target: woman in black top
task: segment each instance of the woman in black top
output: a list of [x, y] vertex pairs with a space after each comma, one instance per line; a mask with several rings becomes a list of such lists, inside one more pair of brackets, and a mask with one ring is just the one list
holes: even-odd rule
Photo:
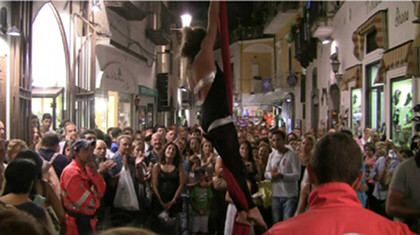
[[173, 143], [168, 143], [162, 151], [159, 162], [153, 166], [152, 175], [152, 186], [154, 194], [153, 203], [155, 212], [159, 213], [164, 210], [168, 212], [169, 217], [173, 218], [178, 216], [181, 211], [181, 203], [180, 196], [184, 183], [184, 177], [185, 175], [181, 160], [181, 156], [177, 146]]

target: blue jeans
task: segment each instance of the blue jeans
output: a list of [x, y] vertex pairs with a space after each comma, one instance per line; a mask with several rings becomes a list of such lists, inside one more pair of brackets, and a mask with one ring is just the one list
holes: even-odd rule
[[273, 195], [272, 200], [272, 206], [273, 224], [277, 223], [277, 222], [285, 220], [293, 216], [296, 210], [298, 201], [297, 197], [274, 197]]

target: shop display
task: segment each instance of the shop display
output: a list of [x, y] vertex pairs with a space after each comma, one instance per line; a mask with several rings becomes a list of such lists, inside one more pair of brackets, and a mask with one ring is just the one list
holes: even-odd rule
[[353, 88], [351, 91], [351, 126], [353, 133], [354, 133], [358, 136], [360, 136], [362, 131], [361, 127], [362, 109], [362, 104], [361, 106], [362, 97], [361, 99], [362, 92], [360, 88]]
[[392, 79], [391, 92], [391, 139], [396, 143], [403, 145], [408, 145], [412, 132], [412, 93], [412, 79]]

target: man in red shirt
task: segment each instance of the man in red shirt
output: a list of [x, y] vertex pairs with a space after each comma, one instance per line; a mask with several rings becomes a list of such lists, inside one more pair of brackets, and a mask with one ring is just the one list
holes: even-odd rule
[[353, 138], [343, 133], [334, 133], [326, 136], [321, 139], [316, 146], [310, 161], [307, 167], [310, 181], [315, 186], [312, 191], [309, 197], [308, 202], [309, 210], [304, 213], [276, 224], [265, 234], [310, 234], [314, 235], [361, 234], [378, 235], [388, 234], [392, 235], [403, 234], [414, 234], [409, 230], [408, 226], [400, 222], [392, 221], [382, 216], [362, 207], [355, 190], [360, 185], [364, 172], [360, 171], [362, 162], [361, 163], [362, 156], [360, 148]]
[[96, 221], [96, 211], [100, 205], [100, 201], [106, 188], [105, 182], [101, 175], [98, 172], [93, 156], [93, 151], [95, 147], [95, 142], [83, 139], [79, 139], [73, 144], [71, 149], [74, 159], [63, 171], [61, 178], [61, 189], [62, 198], [66, 213], [66, 234], [78, 235], [91, 234], [95, 231]]

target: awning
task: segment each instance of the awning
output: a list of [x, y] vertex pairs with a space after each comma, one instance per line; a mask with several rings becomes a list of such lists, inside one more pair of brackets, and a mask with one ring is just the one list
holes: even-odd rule
[[360, 61], [363, 59], [365, 47], [365, 42], [366, 34], [370, 32], [374, 27], [376, 30], [376, 35], [375, 40], [378, 47], [386, 49], [388, 41], [387, 24], [387, 10], [381, 10], [376, 13], [370, 17], [367, 21], [357, 28], [357, 30], [353, 33], [352, 40], [354, 44], [354, 50], [353, 52], [356, 58]]
[[356, 88], [360, 88], [362, 85], [362, 80], [361, 82], [362, 77], [361, 72], [362, 74], [362, 65], [360, 64], [356, 64], [358, 65], [355, 65], [346, 69], [343, 75], [343, 77], [341, 83], [341, 89], [344, 90], [348, 90], [348, 83], [351, 81], [355, 80], [356, 82], [355, 86]]
[[414, 75], [414, 69], [415, 65], [413, 60], [414, 58], [411, 48], [412, 48], [413, 40], [412, 40], [386, 51], [383, 56], [379, 67], [378, 72], [374, 81], [374, 83], [384, 83], [387, 70], [398, 68], [407, 65], [407, 70], [404, 75], [407, 77]]

